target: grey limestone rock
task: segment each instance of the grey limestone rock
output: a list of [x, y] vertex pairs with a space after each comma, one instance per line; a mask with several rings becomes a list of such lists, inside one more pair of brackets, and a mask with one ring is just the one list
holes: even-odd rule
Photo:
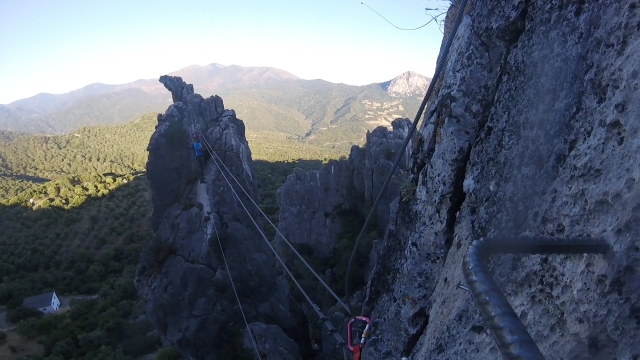
[[244, 343], [246, 348], [251, 350], [255, 353], [256, 347], [261, 359], [266, 360], [302, 360], [298, 348], [294, 342], [289, 338], [286, 335], [279, 326], [260, 323], [251, 323], [249, 326], [250, 335], [245, 329], [244, 338]]
[[[405, 119], [397, 119], [392, 123], [393, 131], [383, 127], [378, 127], [366, 135], [366, 145], [362, 149], [354, 145], [348, 160], [331, 161], [320, 170], [308, 171], [297, 169], [278, 190], [278, 200], [280, 209], [278, 230], [289, 240], [294, 243], [307, 245], [315, 256], [324, 261], [334, 254], [337, 239], [342, 230], [341, 218], [343, 212], [359, 213], [362, 217], [366, 211], [365, 204], [371, 204], [380, 189], [383, 182], [389, 172], [410, 127], [409, 121]], [[376, 214], [376, 218], [379, 230], [384, 231], [389, 219], [389, 205], [398, 194], [403, 179], [402, 171], [407, 168], [407, 156], [402, 156], [400, 169], [381, 199]], [[279, 235], [276, 239], [280, 251], [287, 255], [287, 246], [282, 244], [282, 240]]]
[[[381, 189], [386, 178], [391, 170], [411, 126], [409, 119], [397, 119], [392, 122], [392, 132], [384, 127], [379, 127], [367, 134], [366, 140], [364, 165], [362, 169], [356, 166], [356, 171], [362, 171], [365, 203], [372, 204]], [[376, 210], [378, 230], [384, 232], [389, 221], [389, 204], [400, 195], [400, 188], [408, 179], [405, 173], [408, 167], [409, 151], [412, 147], [410, 142], [400, 160], [399, 167], [386, 190], [382, 195], [379, 205]], [[357, 164], [354, 159], [353, 163]]]
[[[454, 39], [443, 80], [429, 107], [411, 163], [417, 188], [414, 198], [400, 202], [397, 213], [391, 220], [387, 238], [370, 279], [369, 300], [382, 348], [387, 348], [397, 357], [410, 355], [410, 359], [495, 359], [501, 357], [469, 293], [457, 287], [464, 282], [461, 269], [463, 257], [473, 239], [495, 235], [511, 236], [530, 235], [565, 237], [589, 236], [605, 238], [613, 248], [606, 255], [552, 256], [500, 256], [490, 261], [496, 280], [545, 356], [550, 359], [640, 359], [640, 241], [640, 188], [637, 184], [640, 174], [640, 55], [640, 4], [635, 0], [588, 2], [544, 1], [539, 0], [499, 2], [478, 0], [469, 2], [465, 17]], [[373, 346], [367, 355], [375, 358], [381, 354]]]
[[[305, 333], [306, 326], [297, 305], [291, 300], [288, 286], [276, 271], [273, 253], [264, 241], [252, 219], [258, 219], [258, 212], [250, 203], [248, 197], [256, 198], [256, 184], [251, 155], [244, 133], [244, 126], [232, 110], [225, 110], [221, 99], [215, 95], [205, 100], [178, 77], [162, 76], [161, 80], [172, 93], [175, 103], [168, 108], [165, 114], [158, 116], [158, 124], [148, 146], [147, 175], [152, 193], [153, 213], [151, 220], [154, 238], [141, 254], [135, 282], [140, 296], [144, 299], [149, 319], [167, 341], [189, 359], [216, 359], [227, 344], [226, 337], [236, 329], [243, 329], [244, 325], [230, 281], [232, 277], [247, 319], [251, 322], [260, 322], [279, 327], [293, 339], [300, 342], [302, 354], [307, 349], [308, 337]], [[190, 139], [192, 133], [202, 132], [217, 156], [208, 160], [205, 173], [207, 180], [206, 185], [197, 181], [199, 173]], [[223, 174], [227, 177], [249, 211], [248, 216], [235, 197]], [[221, 164], [224, 164], [247, 192], [243, 193]], [[229, 268], [225, 266], [219, 244], [224, 248]]]
[[[278, 200], [280, 207], [278, 230], [290, 241], [297, 244], [305, 244], [312, 250], [313, 256], [325, 260], [332, 256], [338, 234], [341, 228], [339, 212], [353, 207], [354, 194], [349, 194], [347, 190], [352, 179], [350, 170], [346, 161], [330, 161], [322, 170], [306, 171], [296, 168], [293, 174], [289, 175], [284, 185], [278, 189]], [[281, 252], [286, 254], [288, 249], [285, 244], [281, 244], [281, 237], [277, 236], [276, 241]]]

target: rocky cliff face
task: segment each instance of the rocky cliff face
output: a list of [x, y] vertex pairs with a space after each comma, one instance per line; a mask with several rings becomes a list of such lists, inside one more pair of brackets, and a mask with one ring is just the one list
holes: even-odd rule
[[414, 198], [401, 202], [390, 223], [388, 235], [369, 283], [369, 300], [381, 346], [365, 349], [369, 357], [381, 356], [381, 348], [416, 359], [495, 359], [501, 357], [472, 299], [458, 284], [465, 284], [461, 269], [463, 256], [474, 239], [495, 235], [589, 236], [605, 238], [613, 247], [607, 255], [555, 256], [502, 256], [491, 261], [496, 280], [545, 356], [550, 359], [636, 359], [640, 357], [640, 242], [640, 141], [640, 55], [640, 3], [636, 0], [581, 2], [528, 0], [501, 2], [477, 0], [469, 2], [466, 15], [454, 41], [443, 80], [422, 127], [412, 165], [416, 188]]
[[[297, 169], [278, 190], [278, 199], [280, 211], [278, 229], [292, 243], [306, 245], [312, 256], [324, 262], [336, 254], [338, 237], [344, 232], [345, 222], [364, 216], [365, 204], [371, 204], [390, 170], [410, 126], [410, 122], [405, 119], [397, 119], [392, 124], [393, 131], [389, 131], [386, 127], [378, 127], [366, 135], [366, 145], [362, 149], [354, 145], [348, 160], [330, 161], [322, 170], [308, 171]], [[381, 200], [377, 215], [377, 226], [382, 233], [389, 222], [389, 205], [399, 191], [402, 180], [402, 174], [400, 170]], [[276, 240], [283, 254], [287, 254], [287, 247], [281, 243], [282, 239], [278, 236]], [[402, 171], [406, 170], [408, 156], [404, 156], [400, 167]]]
[[[385, 358], [385, 352], [414, 359], [495, 359], [501, 357], [470, 294], [463, 289], [462, 259], [472, 241], [482, 237], [532, 235], [564, 237], [604, 237], [613, 247], [606, 255], [552, 256], [500, 256], [490, 262], [497, 281], [543, 353], [548, 359], [640, 359], [640, 186], [640, 109], [640, 3], [636, 0], [589, 2], [553, 0], [499, 1], [471, 0], [448, 57], [446, 71], [428, 108], [411, 153], [409, 182], [393, 210], [366, 290], [377, 343], [365, 348], [366, 358]], [[243, 264], [241, 269], [230, 271], [243, 279], [236, 284], [260, 349], [270, 349], [272, 358], [307, 358], [296, 333], [295, 319], [303, 318], [289, 299], [289, 291], [273, 267], [274, 261], [248, 218], [237, 207], [217, 169], [209, 163], [206, 186], [196, 185], [197, 170], [188, 139], [191, 123], [198, 124], [224, 156], [224, 160], [253, 197], [256, 188], [242, 124], [231, 111], [225, 111], [219, 98], [202, 99], [180, 80], [164, 79], [176, 102], [159, 120], [158, 128], [151, 141], [148, 174], [153, 192], [155, 241], [143, 252], [136, 282], [155, 327], [188, 358], [214, 359], [223, 345], [210, 341], [226, 334], [226, 324], [242, 328], [226, 272], [210, 235], [213, 225], [224, 230], [223, 243], [233, 264]], [[307, 242], [320, 257], [329, 254], [340, 228], [335, 213], [343, 208], [363, 212], [366, 198], [375, 196], [380, 177], [366, 159], [388, 159], [383, 152], [367, 154], [366, 150], [354, 149], [349, 161], [329, 163], [321, 172], [295, 172], [280, 190], [281, 230], [290, 240]], [[392, 149], [402, 135], [374, 136]]]
[[[258, 220], [258, 213], [234, 182], [234, 188], [248, 208], [251, 215], [245, 213], [213, 160], [209, 159], [206, 169], [207, 184], [197, 182], [199, 172], [190, 140], [192, 133], [201, 131], [224, 163], [251, 197], [255, 198], [256, 184], [250, 152], [244, 133], [244, 126], [232, 110], [225, 110], [221, 98], [214, 96], [204, 99], [179, 77], [164, 76], [159, 79], [171, 93], [174, 102], [163, 115], [158, 115], [158, 124], [148, 146], [147, 175], [151, 189], [153, 206], [152, 225], [155, 237], [141, 255], [136, 280], [136, 287], [146, 303], [147, 314], [158, 331], [187, 359], [218, 359], [231, 343], [242, 342], [242, 333], [237, 331], [245, 328], [230, 281], [230, 274], [234, 279], [240, 302], [255, 334], [259, 334], [260, 351], [268, 358], [276, 348], [279, 354], [294, 352], [285, 358], [298, 359], [305, 354], [304, 344], [308, 343], [306, 327], [296, 305], [291, 301], [288, 287], [275, 268], [275, 259], [250, 217]], [[225, 267], [218, 242], [219, 236], [230, 268]], [[286, 343], [282, 350], [279, 343]]]

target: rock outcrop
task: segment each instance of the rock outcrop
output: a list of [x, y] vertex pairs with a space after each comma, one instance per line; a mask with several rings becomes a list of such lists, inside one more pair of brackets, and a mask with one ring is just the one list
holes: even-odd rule
[[[392, 124], [393, 131], [389, 131], [386, 127], [378, 127], [366, 135], [366, 145], [362, 148], [354, 146], [348, 159], [328, 162], [321, 170], [308, 171], [297, 169], [278, 190], [278, 201], [280, 210], [278, 229], [287, 239], [296, 244], [304, 244], [315, 258], [325, 262], [336, 253], [337, 240], [346, 225], [342, 222], [353, 220], [354, 216], [363, 218], [366, 204], [371, 204], [390, 170], [410, 127], [410, 122], [405, 119], [397, 119]], [[389, 205], [398, 192], [403, 180], [400, 170], [388, 190], [382, 197], [377, 212], [377, 226], [382, 233], [389, 222]], [[287, 246], [281, 243], [281, 236], [276, 236], [277, 247], [287, 255]], [[407, 155], [401, 161], [401, 170], [407, 170]]]
[[[635, 0], [587, 2], [529, 0], [501, 2], [477, 0], [469, 2], [465, 17], [454, 39], [443, 80], [439, 81], [437, 94], [429, 106], [411, 166], [416, 184], [415, 197], [400, 202], [369, 283], [369, 300], [382, 348], [413, 359], [495, 359], [501, 357], [469, 293], [457, 287], [464, 282], [461, 269], [463, 257], [473, 239], [489, 236], [537, 235], [563, 237], [591, 236], [605, 238], [613, 248], [607, 255], [555, 256], [504, 256], [491, 260], [496, 280], [545, 356], [551, 359], [636, 359], [640, 357], [640, 185], [640, 121], [640, 3]], [[374, 346], [366, 356], [382, 356]]]
[[[365, 205], [371, 205], [380, 191], [386, 178], [389, 173], [407, 135], [412, 123], [407, 119], [396, 119], [391, 123], [392, 131], [388, 131], [385, 127], [378, 127], [366, 136], [366, 147], [352, 150], [351, 159], [354, 169], [354, 184], [357, 191], [364, 194]], [[378, 228], [382, 234], [387, 227], [389, 220], [389, 206], [401, 191], [401, 187], [407, 185], [406, 171], [409, 165], [410, 151], [412, 144], [410, 141], [402, 156], [399, 166], [386, 191], [382, 195], [379, 205], [376, 209]]]
[[[306, 245], [311, 254], [322, 261], [326, 261], [333, 255], [338, 235], [342, 229], [340, 217], [341, 212], [354, 208], [358, 198], [358, 194], [348, 191], [353, 179], [353, 171], [347, 161], [331, 161], [321, 170], [307, 171], [297, 168], [287, 178], [286, 182], [278, 189], [279, 217], [278, 231], [293, 243]], [[288, 254], [287, 244], [281, 244], [282, 239], [278, 234], [276, 241], [279, 251], [284, 254]]]
[[[206, 169], [206, 185], [198, 181], [198, 169], [190, 139], [192, 133], [202, 132], [224, 164], [252, 198], [256, 198], [256, 184], [251, 155], [245, 136], [243, 122], [237, 119], [233, 110], [225, 110], [221, 97], [214, 96], [204, 99], [179, 77], [162, 76], [159, 80], [171, 91], [174, 102], [163, 115], [158, 115], [158, 124], [148, 146], [147, 175], [152, 193], [153, 213], [151, 219], [154, 238], [141, 255], [136, 280], [136, 287], [146, 303], [147, 315], [161, 335], [187, 359], [217, 359], [233, 341], [229, 337], [245, 328], [230, 280], [232, 276], [246, 318], [251, 323], [262, 323], [254, 326], [263, 337], [276, 339], [281, 342], [287, 336], [302, 345], [297, 356], [304, 355], [308, 338], [304, 321], [296, 304], [291, 301], [288, 285], [275, 268], [275, 258], [251, 218], [258, 219], [258, 211], [247, 201], [247, 197], [226, 173], [234, 189], [247, 206], [250, 216], [245, 213], [213, 159], [209, 159]], [[225, 267], [218, 239], [222, 245], [230, 269]]]
[[[462, 24], [455, 36], [444, 74], [436, 89], [405, 165], [410, 181], [400, 178], [385, 198], [377, 216], [379, 229], [387, 229], [367, 286], [368, 312], [374, 322], [375, 344], [365, 349], [367, 359], [408, 356], [412, 359], [495, 359], [501, 356], [470, 294], [463, 289], [462, 259], [473, 240], [489, 236], [604, 237], [612, 246], [606, 255], [528, 256], [503, 256], [492, 259], [491, 268], [498, 283], [545, 356], [551, 359], [639, 359], [640, 327], [640, 121], [640, 3], [636, 0], [590, 2], [552, 0], [496, 1], [470, 0]], [[215, 359], [225, 344], [212, 341], [243, 327], [212, 229], [219, 229], [230, 264], [238, 291], [263, 357], [307, 359], [304, 317], [290, 298], [286, 283], [279, 278], [268, 248], [210, 160], [207, 185], [197, 185], [197, 169], [188, 140], [192, 124], [203, 130], [227, 165], [253, 198], [256, 186], [242, 122], [215, 97], [204, 100], [178, 78], [162, 78], [176, 102], [162, 115], [149, 147], [148, 173], [154, 206], [152, 222], [156, 237], [141, 257], [136, 284], [156, 328], [188, 358]], [[339, 211], [364, 212], [379, 187], [409, 124], [398, 120], [396, 131], [374, 130], [367, 139], [373, 148], [353, 149], [349, 161], [332, 162], [318, 172], [295, 171], [279, 191], [280, 231], [295, 243], [308, 245], [316, 258], [330, 257], [342, 229]], [[454, 1], [444, 28], [448, 31], [460, 1]], [[345, 320], [336, 312], [328, 315], [338, 325]], [[243, 340], [250, 351], [249, 338]], [[332, 356], [327, 346], [323, 354]]]

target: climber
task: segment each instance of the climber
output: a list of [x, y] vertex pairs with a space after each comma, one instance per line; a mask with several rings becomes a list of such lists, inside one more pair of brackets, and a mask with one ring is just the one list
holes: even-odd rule
[[193, 134], [193, 137], [194, 141], [193, 145], [195, 152], [195, 156], [197, 160], [200, 170], [200, 183], [205, 183], [204, 170], [205, 172], [205, 161], [202, 143], [200, 142], [200, 138], [198, 134]]

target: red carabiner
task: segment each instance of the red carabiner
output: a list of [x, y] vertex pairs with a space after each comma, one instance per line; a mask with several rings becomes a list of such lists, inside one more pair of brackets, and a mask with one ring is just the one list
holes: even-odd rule
[[[351, 319], [348, 324], [348, 339], [347, 344], [349, 348], [354, 354], [354, 360], [360, 360], [361, 351], [365, 347], [367, 339], [369, 338], [371, 327], [371, 321], [369, 318], [362, 316], [357, 316]], [[362, 333], [360, 341], [356, 344], [352, 344], [352, 326], [355, 320], [358, 320], [366, 322], [366, 326]]]

